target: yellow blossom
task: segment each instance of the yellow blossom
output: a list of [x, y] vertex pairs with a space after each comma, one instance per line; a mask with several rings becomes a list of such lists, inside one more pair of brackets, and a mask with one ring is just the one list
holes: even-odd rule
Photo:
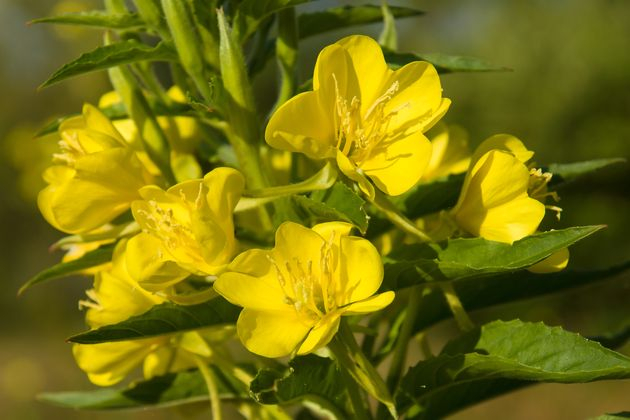
[[[163, 374], [167, 372], [190, 368], [196, 364], [187, 354], [192, 353], [206, 357], [210, 356], [212, 352], [206, 341], [209, 333], [205, 331], [192, 331], [182, 334], [168, 335], [136, 340], [93, 344], [74, 344], [73, 353], [79, 367], [87, 373], [90, 381], [97, 385], [104, 386], [112, 385], [120, 381], [138, 366], [142, 364], [145, 378]], [[125, 254], [129, 243], [124, 239], [116, 247], [111, 268], [98, 273], [95, 278], [94, 288], [87, 292], [89, 300], [81, 301], [80, 306], [87, 307], [86, 322], [91, 329], [120, 322], [128, 318], [145, 312], [155, 305], [163, 303], [165, 299], [144, 290], [132, 279], [127, 270]]]
[[83, 233], [97, 228], [110, 221], [128, 209], [132, 201], [139, 198], [138, 189], [145, 185], [153, 183], [154, 179], [149, 173], [133, 151], [105, 115], [96, 108], [86, 104], [83, 109], [83, 115], [66, 120], [59, 126], [61, 153], [54, 155], [55, 165], [44, 171], [44, 178], [49, 185], [41, 191], [38, 197], [38, 205], [43, 216], [52, 225], [58, 229], [68, 233]]
[[446, 112], [451, 101], [442, 98], [440, 81], [434, 66], [425, 62], [412, 62], [395, 71], [388, 68], [379, 45], [370, 37], [353, 35], [345, 38], [323, 49], [318, 57], [313, 76], [313, 91], [301, 93], [281, 106], [270, 119], [265, 135], [268, 144], [276, 148], [303, 153], [313, 159], [335, 159], [344, 174], [358, 183], [363, 191], [370, 196], [374, 195], [373, 187], [366, 177], [370, 178], [379, 189], [390, 195], [399, 195], [411, 188], [420, 178], [431, 157], [431, 144], [423, 134]]
[[423, 182], [428, 182], [449, 175], [462, 173], [466, 171], [470, 162], [470, 153], [468, 145], [468, 136], [465, 130], [458, 126], [454, 125], [447, 125], [443, 123], [438, 123], [427, 133], [432, 145], [432, 152], [430, 161], [422, 177]]
[[[241, 195], [244, 185], [244, 179], [238, 171], [228, 168], [217, 168], [206, 175], [203, 179], [191, 180], [177, 184], [165, 191], [156, 186], [146, 186], [140, 190], [141, 199], [132, 203], [133, 216], [146, 234], [135, 239], [144, 243], [134, 246], [140, 252], [157, 253], [162, 261], [172, 261], [189, 272], [198, 275], [214, 275], [219, 273], [231, 260], [236, 250], [237, 244], [234, 234], [233, 211]], [[133, 258], [138, 262], [147, 258]]]
[[286, 222], [277, 229], [275, 247], [271, 250], [251, 249], [239, 255], [215, 283], [215, 290], [231, 302], [244, 307], [237, 322], [237, 332], [245, 347], [254, 353], [269, 357], [279, 357], [293, 353], [306, 354], [324, 346], [331, 340], [338, 328], [341, 316], [377, 311], [391, 303], [395, 294], [391, 291], [374, 295], [381, 285], [383, 274], [383, 266], [376, 248], [367, 240], [349, 235], [352, 225], [340, 222], [322, 223], [309, 229], [293, 222]]

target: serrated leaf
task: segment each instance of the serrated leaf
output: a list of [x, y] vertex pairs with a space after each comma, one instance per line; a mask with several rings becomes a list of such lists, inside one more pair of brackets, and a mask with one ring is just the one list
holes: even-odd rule
[[81, 257], [71, 261], [59, 263], [42, 271], [27, 281], [18, 291], [19, 296], [32, 286], [51, 280], [66, 277], [75, 274], [77, 274], [83, 270], [98, 266], [110, 262], [113, 254], [114, 245], [105, 245], [87, 253]]
[[250, 37], [256, 30], [261, 22], [272, 14], [286, 8], [309, 2], [314, 0], [243, 0], [239, 5], [234, 19], [233, 28], [239, 39], [243, 42]]
[[549, 327], [541, 323], [529, 323], [516, 320], [508, 322], [494, 321], [464, 335], [448, 344], [439, 356], [419, 363], [410, 369], [403, 379], [396, 400], [401, 411], [409, 409], [406, 418], [421, 419], [430, 419], [442, 417], [467, 406], [525, 385], [533, 381], [567, 383], [586, 382], [607, 379], [630, 378], [630, 359], [599, 344], [557, 327]]
[[142, 61], [177, 61], [177, 55], [174, 51], [171, 46], [163, 42], [154, 47], [131, 40], [127, 40], [98, 47], [93, 51], [83, 54], [78, 58], [60, 68], [47, 80], [39, 87], [41, 89], [52, 85], [69, 78], [83, 74], [121, 65]]
[[[541, 275], [525, 271], [521, 271], [514, 273], [507, 273], [481, 278], [471, 281], [455, 282], [453, 286], [464, 307], [468, 311], [472, 311], [521, 300], [534, 298], [607, 280], [625, 271], [630, 269], [630, 261], [611, 268], [585, 271], [565, 270], [559, 272]], [[434, 289], [422, 296], [419, 305], [422, 309], [417, 316], [413, 330], [415, 334], [422, 331], [443, 320], [450, 318], [452, 314], [442, 292]], [[391, 335], [380, 349], [377, 359], [381, 359], [393, 349], [397, 336]], [[602, 337], [604, 346], [609, 347], [613, 344], [623, 339], [624, 330], [610, 336]], [[599, 341], [599, 336], [594, 340]]]
[[569, 246], [603, 228], [603, 226], [583, 226], [545, 232], [529, 236], [515, 242], [511, 245], [479, 238], [467, 238], [453, 239], [438, 243], [409, 245], [385, 257], [385, 278], [383, 287], [393, 290], [432, 281], [460, 281], [492, 274], [511, 272], [526, 268], [547, 257], [558, 250]]
[[579, 177], [598, 170], [608, 166], [620, 163], [625, 163], [627, 159], [621, 158], [611, 158], [607, 159], [597, 159], [588, 161], [559, 164], [559, 163], [550, 164], [545, 170], [553, 174], [551, 185], [556, 186], [560, 184], [564, 184], [574, 180]]
[[337, 221], [344, 221], [354, 224], [364, 234], [368, 226], [368, 216], [364, 209], [365, 201], [343, 183], [337, 182], [328, 190], [315, 192], [308, 197], [297, 195], [293, 197], [294, 201], [316, 222]]
[[338, 367], [333, 360], [312, 355], [295, 357], [289, 363], [290, 368], [288, 372], [283, 373], [269, 369], [261, 369], [250, 385], [250, 393], [257, 402], [264, 404], [273, 404], [288, 405], [304, 401], [309, 401], [332, 413], [339, 419], [349, 419], [344, 403], [346, 399], [345, 392], [345, 385]]
[[[193, 370], [159, 376], [148, 380], [135, 383], [124, 389], [115, 389], [107, 388], [90, 391], [43, 393], [38, 396], [41, 401], [68, 408], [97, 410], [130, 409], [153, 407], [166, 407], [200, 401], [208, 400], [208, 391], [202, 375], [198, 370]], [[235, 396], [218, 375], [214, 375], [221, 399], [235, 398]]]
[[388, 64], [395, 69], [414, 61], [426, 61], [432, 64], [440, 74], [459, 72], [499, 72], [512, 71], [508, 68], [494, 65], [479, 58], [463, 56], [457, 56], [439, 53], [401, 53], [390, 51], [384, 51], [385, 59]]
[[29, 24], [37, 24], [44, 23], [61, 24], [76, 25], [112, 29], [129, 29], [143, 27], [144, 23], [137, 13], [110, 13], [106, 11], [98, 10], [93, 10], [75, 13], [69, 13], [60, 15], [35, 19], [30, 21]]
[[241, 309], [220, 297], [217, 297], [206, 302], [195, 305], [179, 305], [168, 302], [155, 306], [143, 314], [135, 316], [116, 324], [105, 326], [70, 337], [67, 341], [84, 344], [92, 344], [115, 341], [131, 340], [204, 328], [235, 323], [237, 319]]
[[[345, 28], [352, 26], [373, 23], [382, 21], [383, 17], [381, 7], [373, 5], [363, 5], [361, 6], [350, 6], [336, 7], [317, 12], [300, 14], [298, 18], [299, 28], [299, 38], [305, 38], [333, 30]], [[392, 15], [396, 18], [401, 18], [422, 15], [424, 12], [409, 8], [389, 6]]]

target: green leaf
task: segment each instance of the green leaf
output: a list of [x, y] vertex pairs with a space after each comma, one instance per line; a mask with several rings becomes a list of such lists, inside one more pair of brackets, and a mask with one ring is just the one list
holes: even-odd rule
[[557, 163], [551, 164], [544, 170], [553, 173], [551, 184], [553, 186], [563, 185], [582, 176], [608, 166], [620, 163], [625, 163], [627, 159], [621, 158], [609, 158], [607, 159], [597, 159], [588, 161], [559, 164]]
[[385, 58], [388, 64], [395, 69], [414, 61], [426, 61], [434, 65], [439, 74], [458, 72], [498, 72], [511, 71], [509, 68], [497, 66], [476, 57], [456, 56], [438, 53], [422, 53], [418, 54], [410, 53], [401, 53], [390, 51], [384, 51]]
[[[149, 380], [137, 382], [124, 389], [114, 389], [108, 388], [91, 391], [43, 393], [37, 397], [42, 401], [67, 408], [96, 410], [129, 409], [148, 407], [163, 407], [208, 400], [208, 391], [204, 380], [199, 370], [193, 370], [159, 376]], [[221, 379], [219, 374], [215, 376], [221, 399], [228, 399], [236, 397]]]
[[177, 61], [177, 55], [169, 45], [162, 42], [153, 47], [132, 40], [128, 40], [98, 47], [92, 51], [81, 55], [80, 57], [58, 69], [54, 74], [39, 87], [41, 89], [57, 83], [63, 80], [83, 74], [125, 64], [142, 61]]
[[338, 366], [331, 359], [323, 358], [313, 355], [295, 357], [289, 363], [289, 370], [284, 373], [269, 369], [261, 369], [250, 385], [250, 393], [257, 402], [264, 404], [273, 404], [288, 405], [306, 401], [312, 402], [340, 419], [350, 419], [345, 406], [346, 396], [345, 383], [342, 379]]
[[32, 20], [28, 24], [50, 23], [57, 24], [79, 25], [83, 26], [113, 29], [129, 29], [143, 27], [144, 23], [137, 13], [110, 13], [106, 11], [96, 10], [83, 12], [62, 14], [62, 15], [40, 18]]
[[[299, 28], [299, 36], [301, 39], [316, 35], [333, 30], [345, 28], [352, 26], [380, 22], [383, 20], [383, 16], [381, 7], [372, 5], [363, 5], [361, 6], [347, 6], [331, 8], [323, 11], [310, 13], [300, 14], [298, 18]], [[424, 12], [409, 8], [389, 6], [390, 11], [394, 18], [401, 18], [422, 15]]]
[[465, 174], [459, 174], [449, 176], [427, 184], [419, 184], [407, 193], [398, 197], [394, 197], [392, 201], [400, 208], [407, 217], [413, 219], [453, 207], [456, 203], [459, 196], [464, 179]]
[[620, 412], [618, 413], [601, 415], [596, 418], [592, 419], [594, 420], [617, 420], [630, 419], [630, 412]]
[[528, 384], [533, 381], [566, 383], [587, 382], [606, 379], [630, 378], [630, 359], [582, 337], [557, 327], [549, 327], [541, 323], [530, 323], [514, 320], [509, 322], [495, 321], [462, 336], [448, 344], [439, 356], [419, 363], [410, 369], [403, 379], [396, 400], [401, 411], [409, 409], [406, 418], [421, 419], [430, 419], [442, 417], [467, 406]]
[[481, 238], [467, 238], [453, 239], [438, 243], [409, 245], [385, 257], [385, 276], [384, 287], [394, 290], [426, 282], [435, 281], [464, 280], [492, 274], [511, 272], [526, 268], [547, 257], [558, 250], [569, 246], [603, 228], [605, 226], [584, 226], [550, 231], [528, 236], [511, 244], [492, 241]]
[[255, 32], [262, 21], [274, 13], [286, 8], [309, 2], [314, 0], [243, 0], [240, 4], [237, 9], [236, 15], [234, 19], [233, 29], [237, 37], [242, 42], [246, 40]]
[[364, 209], [365, 201], [343, 183], [337, 182], [330, 189], [323, 191], [316, 191], [309, 197], [299, 195], [293, 196], [294, 200], [316, 223], [330, 221], [344, 221], [354, 224], [364, 234], [368, 225], [368, 216]]
[[67, 341], [84, 344], [94, 344], [106, 342], [130, 340], [180, 332], [215, 326], [235, 323], [240, 312], [240, 308], [231, 304], [219, 296], [209, 301], [200, 304], [187, 306], [174, 304], [169, 302], [155, 306], [143, 314], [135, 316], [116, 324], [105, 326], [70, 337]]
[[72, 275], [77, 274], [83, 270], [91, 268], [111, 261], [114, 245], [105, 245], [87, 253], [81, 257], [71, 261], [59, 263], [42, 271], [27, 281], [18, 291], [18, 296], [34, 285], [55, 279], [66, 277]]

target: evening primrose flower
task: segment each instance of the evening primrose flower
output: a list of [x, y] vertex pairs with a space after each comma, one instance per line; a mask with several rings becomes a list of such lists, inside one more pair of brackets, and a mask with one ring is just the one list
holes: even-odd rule
[[380, 256], [374, 246], [367, 240], [349, 235], [352, 225], [340, 222], [332, 222], [319, 224], [310, 229], [291, 222], [286, 222], [277, 229], [275, 247], [271, 250], [252, 249], [240, 254], [214, 284], [215, 290], [231, 302], [244, 307], [237, 322], [237, 333], [244, 346], [254, 353], [268, 357], [280, 357], [293, 353], [306, 354], [324, 346], [332, 339], [338, 328], [341, 316], [377, 311], [388, 305], [394, 299], [394, 292], [390, 291], [373, 296], [380, 286], [383, 276], [383, 267]]
[[138, 189], [145, 185], [153, 183], [154, 179], [107, 117], [98, 109], [86, 103], [82, 116], [71, 118], [63, 122], [59, 128], [61, 153], [54, 154], [55, 165], [47, 169], [43, 176], [49, 185], [41, 191], [38, 197], [38, 203], [41, 213], [48, 222], [59, 230], [69, 233], [82, 233], [98, 228], [129, 209], [130, 203], [139, 197]]
[[446, 112], [451, 101], [442, 98], [440, 80], [434, 67], [426, 62], [412, 62], [395, 71], [388, 68], [379, 45], [370, 37], [353, 35], [345, 38], [323, 49], [318, 57], [313, 76], [313, 91], [301, 93], [285, 103], [272, 115], [265, 133], [266, 143], [276, 148], [302, 153], [313, 159], [335, 159], [343, 173], [356, 182], [369, 197], [374, 195], [373, 187], [366, 177], [370, 178], [379, 189], [390, 195], [399, 195], [411, 188], [420, 178], [431, 157], [431, 144], [423, 134]]
[[[217, 168], [206, 175], [203, 179], [191, 180], [176, 184], [165, 191], [156, 186], [147, 186], [140, 189], [141, 200], [133, 201], [132, 212], [135, 219], [147, 235], [135, 239], [139, 241], [146, 240], [146, 246], [136, 244], [136, 249], [159, 250], [165, 261], [174, 261], [178, 265], [191, 273], [204, 276], [218, 274], [231, 260], [236, 250], [237, 244], [234, 234], [233, 211], [240, 197], [244, 187], [244, 177], [237, 171], [230, 168]], [[159, 245], [155, 244], [155, 239], [159, 240]]]
[[432, 152], [430, 161], [422, 177], [422, 182], [429, 182], [441, 177], [465, 172], [470, 164], [471, 154], [468, 145], [468, 135], [464, 129], [455, 125], [447, 125], [440, 122], [433, 127], [427, 134], [432, 146]]
[[[225, 339], [225, 334], [221, 331], [202, 330], [135, 340], [92, 344], [74, 344], [73, 349], [74, 357], [80, 368], [86, 372], [90, 381], [99, 386], [110, 386], [119, 382], [138, 366], [142, 364], [145, 379], [168, 372], [191, 368], [195, 365], [194, 359], [189, 356], [190, 353], [204, 357], [211, 357], [212, 351], [206, 340]], [[122, 240], [116, 247], [111, 268], [100, 272], [95, 277], [94, 288], [87, 292], [88, 300], [80, 301], [80, 306], [88, 308], [86, 315], [86, 322], [90, 328], [96, 328], [117, 323], [145, 312], [155, 305], [165, 302], [164, 298], [143, 290], [129, 275], [126, 265], [127, 240]]]

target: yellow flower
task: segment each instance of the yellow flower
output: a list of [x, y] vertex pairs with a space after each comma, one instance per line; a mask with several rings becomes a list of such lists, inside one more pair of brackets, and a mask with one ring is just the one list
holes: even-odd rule
[[399, 195], [411, 188], [420, 178], [430, 159], [431, 144], [422, 133], [430, 128], [448, 109], [450, 101], [442, 98], [440, 81], [434, 66], [425, 62], [412, 62], [395, 71], [388, 68], [379, 45], [369, 37], [356, 35], [347, 37], [323, 49], [318, 57], [313, 76], [313, 91], [301, 93], [281, 106], [270, 119], [265, 135], [268, 144], [276, 148], [303, 153], [313, 159], [336, 159], [339, 167], [345, 175], [357, 182], [366, 194], [373, 197], [373, 187], [365, 177], [369, 177], [379, 189], [390, 195]]
[[469, 166], [471, 154], [468, 147], [468, 136], [465, 130], [458, 126], [454, 125], [447, 125], [443, 123], [438, 123], [427, 135], [431, 142], [432, 146], [432, 152], [430, 161], [422, 177], [423, 182], [428, 182], [446, 176], [465, 172]]
[[215, 283], [215, 290], [231, 302], [244, 307], [237, 322], [237, 332], [244, 346], [254, 353], [268, 357], [279, 357], [293, 353], [306, 354], [324, 346], [330, 341], [338, 329], [340, 316], [372, 312], [387, 306], [394, 299], [394, 293], [390, 291], [373, 296], [380, 286], [383, 275], [383, 267], [380, 256], [374, 246], [363, 238], [349, 236], [352, 226], [346, 223], [334, 222], [319, 224], [310, 229], [291, 222], [286, 222], [277, 229], [275, 247], [271, 250], [251, 249], [239, 255]]
[[530, 183], [530, 171], [523, 162], [532, 157], [533, 153], [527, 150], [519, 140], [512, 136], [498, 135], [490, 138], [483, 142], [474, 154], [457, 203], [450, 213], [459, 228], [472, 235], [500, 242], [511, 243], [535, 232], [543, 218], [545, 211], [544, 204], [528, 195]]
[[[160, 248], [165, 251], [164, 260], [176, 262], [179, 266], [192, 273], [200, 275], [216, 275], [230, 262], [236, 250], [237, 244], [234, 235], [233, 212], [244, 187], [244, 179], [238, 171], [228, 168], [217, 168], [206, 175], [203, 179], [191, 180], [177, 184], [165, 191], [156, 186], [147, 186], [139, 190], [143, 200], [134, 201], [132, 205], [133, 216], [147, 235], [136, 239], [138, 241], [146, 241], [146, 252]], [[141, 253], [144, 246], [140, 245], [136, 247]], [[154, 239], [158, 239], [160, 244], [156, 245]]]
[[97, 228], [110, 221], [128, 209], [132, 201], [139, 198], [138, 189], [155, 181], [107, 117], [96, 108], [86, 104], [83, 109], [83, 115], [64, 121], [59, 128], [61, 153], [54, 155], [55, 165], [44, 171], [44, 178], [49, 185], [41, 191], [38, 197], [38, 205], [43, 216], [52, 225], [58, 229], [68, 233], [83, 233]]
[[[196, 364], [186, 353], [192, 353], [207, 357], [212, 354], [205, 338], [209, 337], [206, 331], [191, 331], [183, 334], [168, 335], [136, 340], [84, 345], [76, 343], [73, 347], [73, 353], [79, 367], [88, 374], [90, 381], [99, 386], [108, 386], [119, 382], [140, 364], [144, 365], [143, 369], [145, 378], [163, 374], [169, 371], [175, 371], [192, 367]], [[80, 306], [87, 307], [86, 322], [91, 329], [120, 322], [128, 318], [145, 312], [155, 305], [163, 303], [165, 299], [144, 290], [132, 279], [128, 272], [126, 255], [128, 242], [124, 239], [116, 247], [111, 268], [98, 273], [95, 277], [94, 288], [87, 292], [89, 300], [81, 301]]]

